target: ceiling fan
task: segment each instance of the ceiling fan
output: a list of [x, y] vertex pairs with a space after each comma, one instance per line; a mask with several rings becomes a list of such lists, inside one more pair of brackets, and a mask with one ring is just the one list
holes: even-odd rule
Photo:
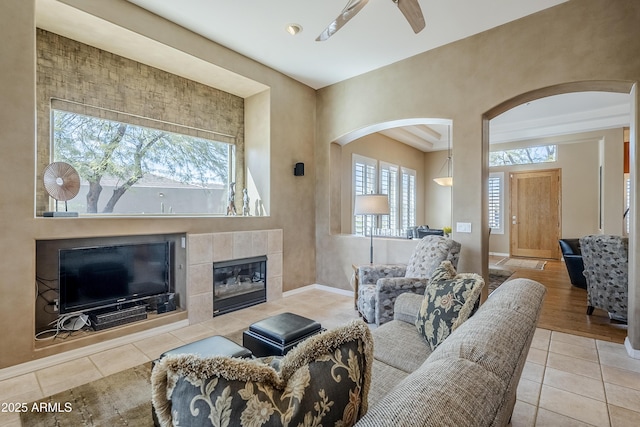
[[[334, 34], [341, 28], [363, 8], [368, 2], [368, 0], [350, 0], [338, 17], [328, 25], [325, 29], [316, 39], [316, 41], [325, 41]], [[407, 20], [416, 34], [425, 28], [425, 20], [420, 6], [418, 0], [391, 0], [396, 4]]]

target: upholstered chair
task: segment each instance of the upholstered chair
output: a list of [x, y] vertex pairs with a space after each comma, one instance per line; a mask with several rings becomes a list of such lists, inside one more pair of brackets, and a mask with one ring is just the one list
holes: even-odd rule
[[614, 235], [591, 235], [580, 238], [580, 245], [585, 269], [584, 274], [587, 285], [587, 314], [591, 315], [595, 307], [607, 311], [612, 319], [626, 321], [628, 309], [628, 238]]
[[559, 243], [568, 273], [572, 285], [586, 290], [586, 280], [583, 273], [584, 267], [580, 246], [578, 238], [573, 238], [569, 239], [560, 239]]
[[357, 303], [358, 311], [368, 323], [383, 324], [393, 319], [393, 306], [398, 295], [408, 292], [423, 294], [432, 272], [439, 266], [442, 261], [448, 260], [452, 262], [453, 266], [457, 267], [461, 244], [449, 238], [435, 235], [428, 235], [421, 239], [414, 250], [407, 264], [384, 264], [362, 265], [358, 267], [358, 296]]

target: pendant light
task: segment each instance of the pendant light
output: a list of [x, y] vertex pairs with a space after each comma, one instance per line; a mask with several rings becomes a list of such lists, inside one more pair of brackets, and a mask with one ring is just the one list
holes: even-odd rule
[[453, 185], [452, 170], [452, 154], [450, 134], [450, 128], [448, 124], [447, 129], [447, 150], [448, 150], [446, 162], [447, 166], [447, 177], [442, 177], [434, 178], [433, 181], [442, 186], [450, 187]]

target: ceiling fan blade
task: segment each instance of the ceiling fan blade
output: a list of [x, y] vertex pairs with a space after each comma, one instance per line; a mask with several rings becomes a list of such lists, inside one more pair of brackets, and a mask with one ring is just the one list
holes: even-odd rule
[[418, 0], [393, 0], [396, 4], [407, 20], [416, 34], [425, 28], [425, 20], [420, 6]]
[[363, 8], [368, 2], [368, 0], [350, 0], [339, 16], [325, 28], [325, 29], [316, 39], [316, 41], [325, 41], [334, 34], [341, 28]]

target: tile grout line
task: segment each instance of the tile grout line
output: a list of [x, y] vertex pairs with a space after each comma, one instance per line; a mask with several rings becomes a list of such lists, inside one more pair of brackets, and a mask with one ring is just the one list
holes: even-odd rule
[[601, 383], [602, 383], [603, 392], [605, 400], [605, 405], [607, 413], [607, 417], [609, 422], [609, 426], [613, 426], [613, 422], [612, 415], [610, 409], [610, 405], [604, 378], [602, 365], [602, 361], [600, 355], [600, 349], [597, 343], [597, 340], [594, 339], [594, 343], [596, 348], [596, 354], [598, 362]]
[[549, 336], [546, 347], [546, 351], [545, 362], [543, 368], [543, 372], [540, 387], [538, 394], [537, 403], [535, 408], [534, 427], [538, 424], [538, 419], [540, 408], [542, 392], [544, 384], [549, 356], [553, 331], [550, 331]]
[[[542, 381], [540, 395], [542, 394], [542, 387], [545, 386], [544, 381], [546, 375], [549, 353], [551, 353], [551, 342], [553, 339], [553, 335], [555, 331], [551, 331], [548, 348], [547, 357], [544, 368], [543, 379]], [[600, 371], [600, 380], [602, 384], [604, 393], [604, 381], [602, 375], [602, 368], [600, 363], [599, 352], [594, 338], [588, 338], [593, 340], [598, 360], [598, 368]], [[588, 425], [592, 425], [576, 418], [544, 408], [547, 411], [552, 412], [558, 415], [569, 418], [578, 422]], [[597, 400], [586, 396], [578, 395], [578, 394], [549, 385], [546, 385], [547, 387], [573, 394], [582, 398]], [[605, 391], [605, 405], [607, 412], [607, 416], [609, 427], [611, 427], [611, 420]], [[536, 409], [536, 416], [535, 425], [537, 425], [537, 417], [540, 407], [540, 398]], [[588, 378], [590, 378], [579, 374], [574, 374]], [[562, 353], [558, 353], [552, 353], [564, 355]], [[569, 357], [575, 357], [574, 355]]]

